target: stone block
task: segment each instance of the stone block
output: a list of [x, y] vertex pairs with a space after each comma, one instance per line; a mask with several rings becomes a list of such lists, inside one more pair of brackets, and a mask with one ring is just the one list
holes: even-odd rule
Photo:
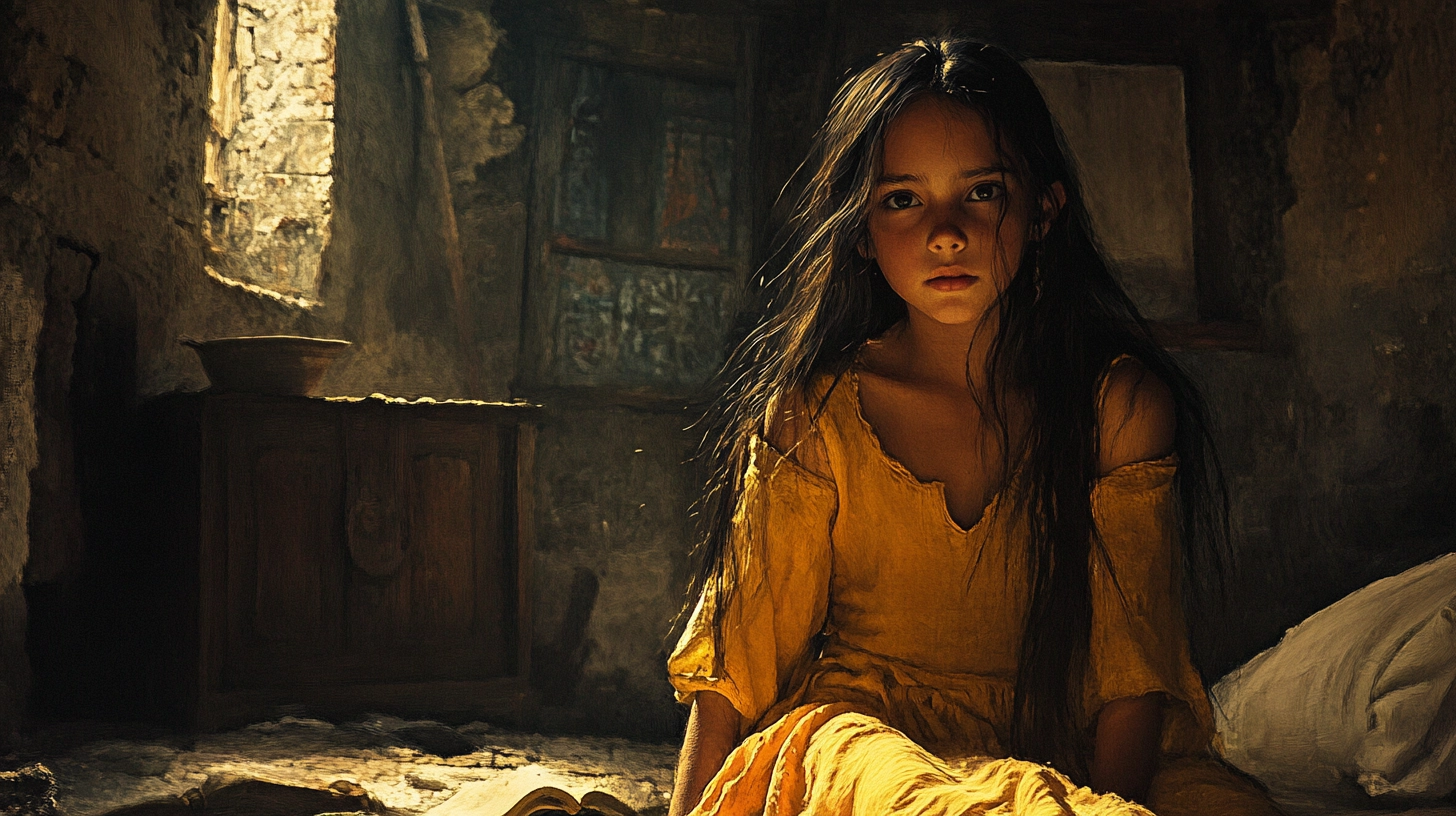
[[59, 791], [54, 774], [43, 764], [33, 763], [17, 770], [0, 772], [0, 813], [19, 814], [26, 816], [53, 816], [56, 812], [56, 797]]
[[324, 118], [324, 106], [332, 104], [334, 93], [333, 62], [296, 64], [289, 63], [264, 63], [247, 72], [241, 107], [244, 117], [267, 117], [271, 120], [304, 120]]
[[241, 25], [241, 17], [235, 35], [235, 54], [239, 67], [244, 69], [251, 68], [257, 64], [257, 58], [252, 27]]
[[[326, 121], [277, 123], [267, 130], [261, 140], [255, 141], [251, 138], [238, 145], [236, 167], [239, 177], [236, 181], [236, 189], [244, 190], [262, 174], [323, 175], [330, 173], [333, 150], [333, 123]], [[261, 128], [249, 130], [248, 137], [256, 137]], [[276, 181], [261, 182], [264, 187], [276, 186]]]
[[330, 212], [329, 206], [332, 178], [328, 176], [304, 175], [294, 175], [279, 173], [270, 173], [247, 179], [245, 184], [238, 189], [238, 201], [250, 201], [256, 207], [281, 213], [295, 212], [307, 215]]
[[238, 26], [251, 28], [268, 25], [269, 19], [277, 16], [277, 12], [266, 8], [254, 8], [240, 3], [237, 8], [237, 14]]
[[335, 17], [332, 3], [327, 0], [309, 0], [280, 9], [277, 14], [261, 24], [255, 24], [253, 32], [256, 53], [261, 60], [292, 63], [323, 61], [332, 58], [333, 50], [332, 42]]

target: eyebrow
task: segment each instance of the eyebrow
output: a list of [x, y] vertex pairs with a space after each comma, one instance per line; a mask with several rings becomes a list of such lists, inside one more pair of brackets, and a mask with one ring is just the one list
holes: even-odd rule
[[[1011, 170], [1003, 165], [992, 165], [984, 167], [965, 170], [958, 174], [958, 178], [972, 178], [986, 175], [1009, 174]], [[882, 175], [877, 180], [876, 185], [896, 184], [913, 181], [924, 181], [924, 177], [918, 174], [902, 174], [900, 175]]]

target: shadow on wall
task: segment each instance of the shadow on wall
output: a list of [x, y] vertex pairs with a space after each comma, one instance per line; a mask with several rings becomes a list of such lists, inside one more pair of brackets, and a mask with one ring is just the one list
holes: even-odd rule
[[[149, 679], [160, 676], [159, 654], [138, 654], [148, 630], [167, 624], [125, 589], [138, 578], [168, 566], [139, 559], [131, 531], [136, 529], [134, 516], [146, 484], [130, 477], [140, 452], [134, 428], [137, 348], [136, 303], [127, 282], [103, 268], [92, 272], [72, 306], [63, 297], [50, 300], [38, 355], [38, 421], [44, 458], [55, 482], [36, 492], [32, 503], [32, 556], [26, 589], [29, 612], [28, 648], [34, 674], [33, 701], [38, 713], [63, 716], [111, 716], [124, 711], [139, 717], [155, 716], [161, 700], [148, 693]], [[48, 288], [52, 293], [75, 292], [80, 263], [53, 264]], [[74, 473], [66, 473], [62, 452], [73, 451]]]
[[594, 644], [586, 636], [600, 588], [599, 579], [593, 571], [584, 567], [575, 567], [567, 594], [566, 607], [552, 641], [539, 645], [532, 659], [532, 683], [541, 693], [541, 702], [547, 706], [569, 706], [575, 702], [576, 690], [582, 679], [584, 670]]

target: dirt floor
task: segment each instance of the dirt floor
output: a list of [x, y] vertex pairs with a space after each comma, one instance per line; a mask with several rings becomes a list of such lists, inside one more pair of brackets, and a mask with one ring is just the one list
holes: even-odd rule
[[[144, 728], [97, 724], [71, 724], [38, 730], [21, 750], [3, 758], [3, 768], [39, 760], [54, 774], [58, 787], [56, 812], [62, 816], [155, 816], [224, 813], [234, 816], [301, 816], [321, 813], [396, 816], [500, 816], [529, 791], [549, 785], [579, 797], [593, 790], [609, 793], [644, 816], [662, 816], [666, 813], [677, 747], [616, 738], [547, 736], [511, 732], [480, 723], [452, 727], [433, 722], [379, 716], [342, 724], [289, 716], [224, 733], [187, 737]], [[1339, 801], [1287, 794], [1278, 797], [1289, 816], [1456, 816], [1454, 803], [1379, 803], [1347, 796]]]
[[381, 716], [339, 725], [312, 719], [286, 717], [224, 733], [187, 738], [93, 725], [73, 725], [42, 731], [20, 752], [7, 757], [11, 766], [27, 760], [41, 760], [56, 776], [58, 812], [67, 816], [96, 816], [135, 805], [195, 802], [198, 794], [249, 779], [293, 787], [352, 792], [368, 806], [350, 808], [378, 813], [494, 816], [505, 811], [526, 792], [545, 785], [560, 788], [578, 797], [593, 789], [609, 793], [647, 816], [665, 814], [676, 756], [675, 746], [596, 737], [555, 737], [507, 732], [479, 722], [457, 727]]

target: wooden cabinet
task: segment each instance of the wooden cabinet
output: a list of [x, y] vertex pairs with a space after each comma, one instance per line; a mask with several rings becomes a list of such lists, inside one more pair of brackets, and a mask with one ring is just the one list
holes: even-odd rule
[[524, 701], [530, 633], [526, 592], [531, 515], [530, 492], [534, 437], [530, 406], [509, 404], [393, 403], [378, 399], [345, 401], [242, 395], [172, 397], [156, 407], [154, 416], [166, 431], [171, 488], [185, 500], [174, 503], [179, 557], [195, 561], [195, 677], [189, 679], [192, 716], [201, 728], [221, 727], [296, 707], [311, 713], [342, 716], [373, 710], [446, 716], [508, 715]]

